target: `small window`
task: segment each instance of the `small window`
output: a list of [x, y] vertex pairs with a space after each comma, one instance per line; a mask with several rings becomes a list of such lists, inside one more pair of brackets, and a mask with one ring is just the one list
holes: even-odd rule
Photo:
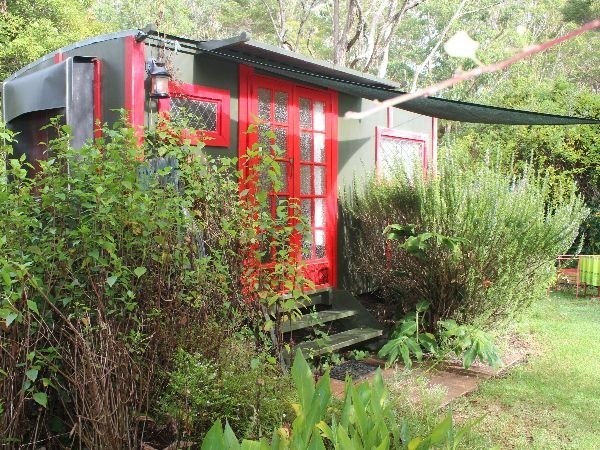
[[377, 140], [376, 157], [377, 173], [380, 178], [385, 180], [391, 178], [393, 171], [401, 167], [405, 170], [408, 177], [412, 178], [414, 169], [420, 164], [424, 173], [427, 171], [427, 135], [423, 134], [407, 132], [395, 129], [383, 128], [377, 127]]
[[193, 144], [197, 143], [200, 139], [204, 140], [207, 146], [220, 147], [228, 147], [230, 143], [230, 116], [229, 112], [230, 98], [229, 92], [225, 90], [210, 88], [198, 85], [173, 82], [169, 83], [170, 98], [159, 100], [159, 112], [168, 112], [171, 118], [181, 121], [193, 130], [186, 137], [190, 138]]

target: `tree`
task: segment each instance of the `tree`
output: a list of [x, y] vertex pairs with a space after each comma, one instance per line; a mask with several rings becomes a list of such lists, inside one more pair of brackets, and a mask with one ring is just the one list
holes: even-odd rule
[[102, 33], [105, 27], [90, 17], [89, 10], [90, 0], [3, 0], [0, 4], [0, 80], [5, 78], [26, 64], [54, 50], [87, 37]]

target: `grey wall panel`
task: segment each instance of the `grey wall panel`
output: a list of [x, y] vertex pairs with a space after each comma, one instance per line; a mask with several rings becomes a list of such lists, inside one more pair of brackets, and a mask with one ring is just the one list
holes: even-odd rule
[[231, 157], [238, 157], [238, 114], [239, 108], [238, 104], [239, 92], [239, 72], [237, 63], [226, 61], [209, 56], [199, 55], [196, 59], [193, 82], [197, 84], [229, 91], [230, 95], [230, 144], [228, 148], [220, 147], [207, 147], [215, 154]]
[[375, 170], [375, 132], [377, 126], [386, 126], [387, 112], [381, 112], [360, 120], [343, 118], [344, 114], [349, 111], [361, 111], [374, 104], [370, 101], [340, 93], [339, 98], [339, 113], [340, 117], [338, 125], [339, 152], [338, 159], [338, 188], [341, 192], [352, 185], [354, 179], [372, 175]]
[[101, 62], [101, 81], [102, 103], [102, 120], [112, 125], [119, 117], [119, 110], [123, 108], [125, 102], [124, 87], [125, 71], [129, 69], [125, 67], [125, 55], [124, 38], [118, 38], [100, 42], [95, 42], [85, 46], [75, 48], [70, 50], [64, 54], [65, 58], [71, 56], [84, 56], [97, 57]]

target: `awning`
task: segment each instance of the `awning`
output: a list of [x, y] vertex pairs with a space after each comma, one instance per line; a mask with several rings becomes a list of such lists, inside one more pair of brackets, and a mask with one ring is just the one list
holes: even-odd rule
[[[201, 53], [209, 54], [248, 65], [266, 72], [363, 98], [382, 101], [395, 97], [403, 93], [395, 83], [355, 71], [335, 66], [329, 63], [315, 60], [275, 47], [250, 40], [243, 32], [239, 37], [220, 41], [205, 41], [197, 44]], [[559, 115], [512, 109], [432, 97], [423, 97], [400, 104], [397, 108], [428, 116], [444, 119], [465, 122], [492, 124], [523, 125], [555, 125], [600, 124], [600, 120], [591, 118]]]

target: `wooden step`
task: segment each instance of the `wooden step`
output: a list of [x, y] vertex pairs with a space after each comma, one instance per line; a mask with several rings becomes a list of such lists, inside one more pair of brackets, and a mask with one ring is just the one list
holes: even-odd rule
[[380, 329], [362, 327], [364, 328], [356, 328], [322, 338], [312, 341], [303, 342], [294, 347], [294, 354], [299, 348], [306, 357], [312, 357], [331, 352], [336, 350], [354, 345], [361, 342], [381, 336], [383, 331]]
[[286, 321], [282, 325], [282, 330], [284, 333], [306, 328], [341, 319], [353, 316], [357, 314], [357, 310], [344, 309], [339, 310], [326, 310], [305, 315]]
[[[308, 308], [312, 306], [321, 305], [331, 305], [331, 288], [320, 288], [305, 293], [308, 297], [308, 299], [303, 299], [298, 302], [298, 308]], [[282, 301], [288, 299], [291, 295], [287, 294], [281, 297]], [[275, 306], [271, 306], [269, 309], [272, 314], [273, 314], [275, 310]]]

